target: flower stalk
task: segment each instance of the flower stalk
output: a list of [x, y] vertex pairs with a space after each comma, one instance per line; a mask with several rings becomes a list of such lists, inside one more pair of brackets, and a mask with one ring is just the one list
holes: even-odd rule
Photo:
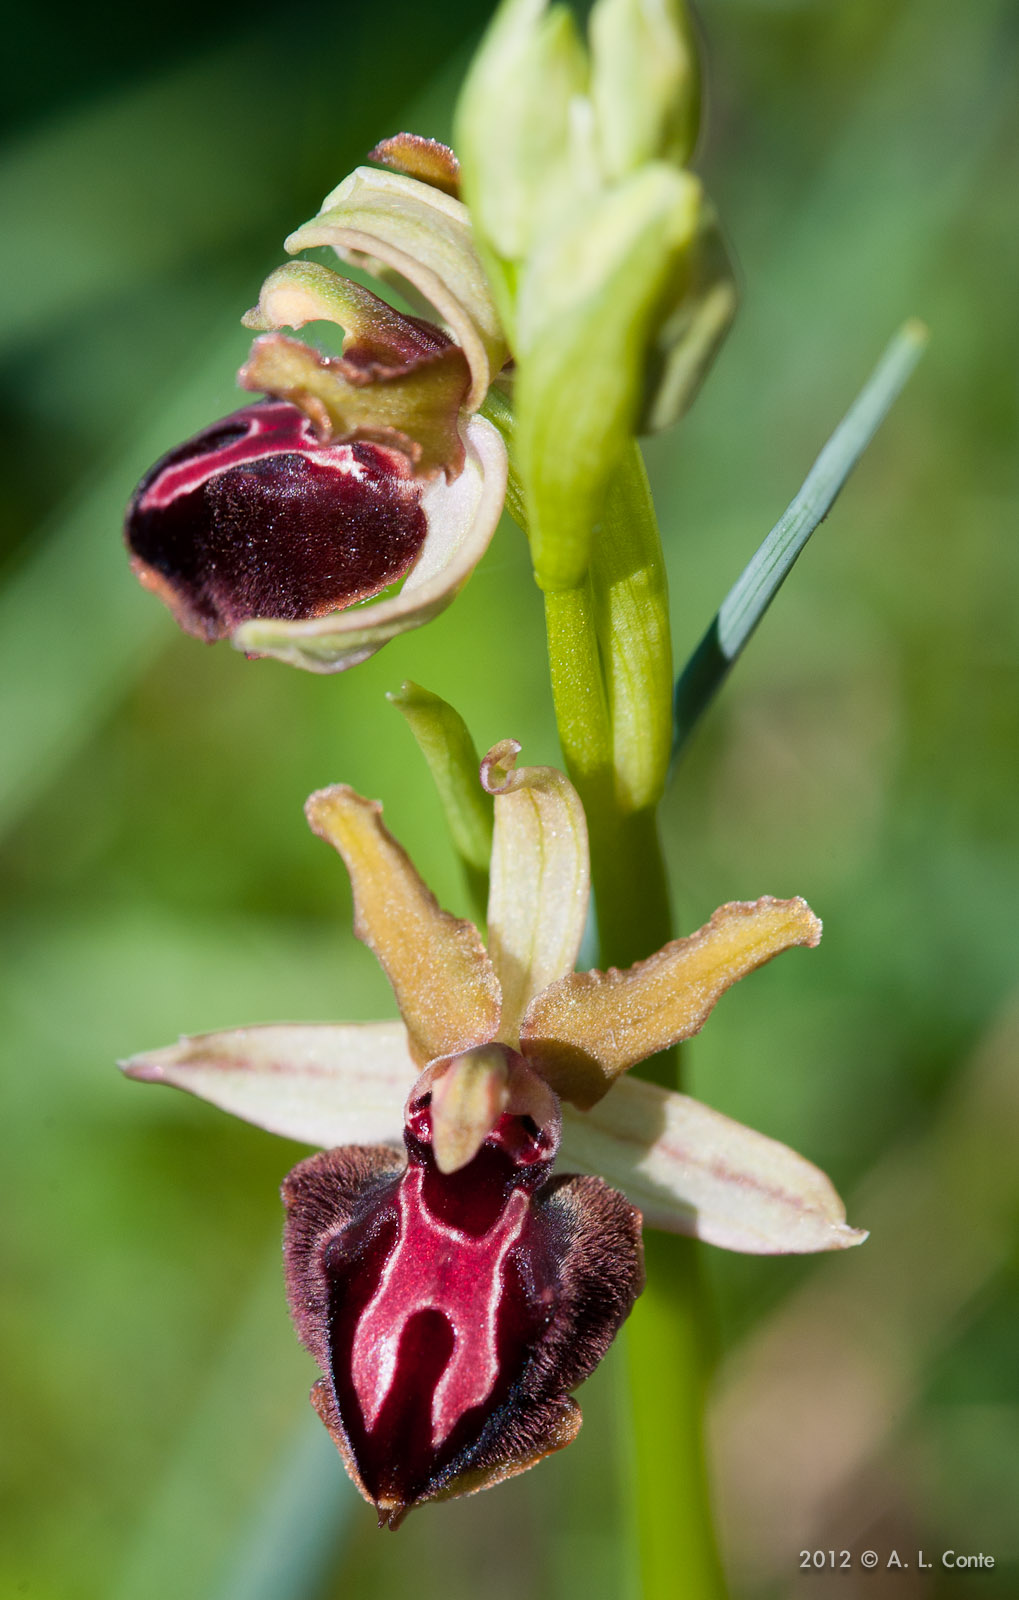
[[[667, 594], [659, 533], [640, 451], [633, 441], [608, 496], [588, 578], [574, 589], [545, 593], [549, 657], [560, 738], [570, 773], [584, 801], [589, 826], [600, 965], [626, 966], [672, 937], [672, 916], [656, 817], [671, 745], [672, 676]], [[676, 1573], [683, 1571], [683, 1595], [691, 1600], [724, 1600], [726, 1588], [714, 1530], [705, 1453], [704, 1410], [710, 1362], [709, 1320], [697, 1240], [653, 1233], [646, 1240], [647, 1285], [624, 1330], [631, 1436], [630, 1520], [638, 1539], [642, 1600], [670, 1600], [676, 1593]], [[679, 1053], [671, 1049], [644, 1062], [640, 1074], [667, 1088], [680, 1088]]]

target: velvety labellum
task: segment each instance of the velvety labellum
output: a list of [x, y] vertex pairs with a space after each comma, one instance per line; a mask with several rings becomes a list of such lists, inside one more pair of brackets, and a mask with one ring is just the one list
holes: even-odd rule
[[408, 1509], [424, 1500], [484, 1487], [530, 1465], [574, 1436], [580, 1413], [567, 1395], [599, 1361], [642, 1285], [639, 1213], [598, 1179], [551, 1179], [557, 1139], [527, 1116], [504, 1114], [471, 1162], [450, 1175], [439, 1172], [431, 1151], [430, 1094], [411, 1104], [405, 1133], [406, 1165], [390, 1149], [354, 1147], [327, 1152], [299, 1165], [283, 1186], [288, 1212], [286, 1250], [291, 1308], [302, 1339], [321, 1364], [324, 1378], [312, 1396], [360, 1489], [376, 1506], [381, 1524], [396, 1527]]
[[375, 595], [407, 572], [421, 549], [427, 529], [418, 486], [403, 453], [366, 440], [340, 444], [320, 442], [306, 414], [287, 402], [265, 401], [250, 405], [206, 429], [162, 458], [142, 480], [127, 510], [126, 536], [138, 577], [170, 606], [183, 628], [210, 641], [229, 635], [242, 623], [257, 618], [294, 620], [315, 617]]

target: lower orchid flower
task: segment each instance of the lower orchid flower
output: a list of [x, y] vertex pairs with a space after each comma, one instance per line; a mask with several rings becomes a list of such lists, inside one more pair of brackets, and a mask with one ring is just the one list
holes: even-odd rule
[[519, 745], [504, 740], [481, 763], [481, 782], [495, 802], [487, 951], [474, 925], [443, 911], [381, 819], [381, 807], [341, 784], [318, 792], [307, 803], [310, 826], [342, 854], [353, 886], [356, 932], [375, 954], [391, 982], [403, 1021], [348, 1025], [257, 1026], [191, 1038], [124, 1063], [129, 1076], [187, 1090], [271, 1131], [326, 1148], [297, 1165], [283, 1185], [287, 1287], [295, 1328], [322, 1371], [311, 1396], [354, 1482], [390, 1528], [421, 1502], [474, 1492], [522, 1471], [575, 1438], [582, 1416], [571, 1394], [598, 1364], [643, 1287], [640, 1223], [687, 1233], [732, 1249], [769, 1254], [837, 1249], [861, 1242], [828, 1178], [795, 1152], [684, 1096], [626, 1076], [627, 1068], [697, 1032], [726, 988], [785, 948], [818, 943], [821, 925], [801, 899], [727, 904], [699, 931], [626, 970], [574, 972], [590, 898], [587, 829], [581, 801], [555, 768], [515, 766]]

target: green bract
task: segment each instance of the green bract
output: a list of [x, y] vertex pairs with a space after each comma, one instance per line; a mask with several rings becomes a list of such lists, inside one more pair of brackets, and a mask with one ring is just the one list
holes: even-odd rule
[[661, 157], [682, 165], [689, 160], [697, 137], [700, 105], [698, 64], [689, 21], [678, 0], [597, 0], [590, 17], [591, 65], [591, 97], [594, 106], [602, 166], [608, 178], [620, 178], [647, 161]]
[[399, 692], [388, 694], [388, 699], [403, 714], [427, 763], [438, 792], [454, 844], [473, 888], [478, 890], [482, 905], [487, 891], [487, 875], [492, 846], [493, 798], [478, 784], [479, 756], [464, 719], [446, 700], [410, 681], [405, 681]]
[[506, 331], [513, 338], [518, 273], [546, 219], [554, 220], [557, 207], [575, 205], [582, 191], [597, 191], [597, 169], [575, 111], [584, 104], [588, 76], [584, 50], [569, 10], [558, 5], [547, 11], [545, 0], [511, 0], [498, 11], [473, 62], [459, 101], [456, 134], [468, 161], [464, 173], [477, 242], [484, 257]]
[[656, 311], [695, 234], [701, 189], [695, 178], [656, 162], [602, 193], [583, 213], [536, 250], [522, 283], [518, 305], [518, 376], [515, 393], [517, 457], [528, 497], [534, 567], [539, 584], [546, 589], [570, 588], [582, 580], [588, 565], [592, 526], [598, 518], [609, 480], [639, 420], [647, 355], [654, 336]]

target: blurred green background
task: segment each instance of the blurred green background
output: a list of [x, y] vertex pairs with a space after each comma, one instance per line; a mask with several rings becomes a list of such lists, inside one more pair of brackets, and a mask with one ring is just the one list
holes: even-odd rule
[[[512, 733], [530, 760], [556, 760], [540, 611], [520, 534], [508, 523], [454, 609], [342, 679], [320, 679], [187, 640], [129, 577], [118, 539], [123, 502], [153, 457], [234, 404], [233, 373], [247, 345], [238, 321], [291, 229], [377, 138], [405, 125], [442, 137], [465, 59], [488, 7], [448, 0], [374, 8], [253, 6], [74, 9], [64, 1], [14, 18], [1, 98], [7, 135], [0, 171], [4, 471], [0, 541], [0, 873], [3, 887], [0, 1363], [3, 1385], [1, 1600], [361, 1600], [628, 1596], [632, 1583], [619, 1354], [585, 1388], [586, 1431], [571, 1451], [488, 1496], [418, 1513], [396, 1537], [378, 1534], [304, 1401], [312, 1371], [289, 1329], [280, 1285], [278, 1181], [301, 1152], [183, 1097], [119, 1080], [113, 1058], [192, 1032], [256, 1020], [365, 1018], [393, 1014], [382, 975], [351, 935], [345, 872], [302, 823], [309, 790], [340, 778], [385, 799], [387, 819], [453, 910], [467, 904], [420, 757], [383, 694], [409, 675], [458, 704], [482, 747]], [[648, 452], [669, 555], [677, 655], [692, 648], [734, 575], [781, 510], [899, 320], [916, 312], [933, 328], [930, 352], [688, 753], [665, 811], [679, 922], [689, 930], [723, 899], [804, 893], [828, 925], [818, 953], [788, 956], [735, 990], [688, 1053], [695, 1094], [799, 1148], [830, 1172], [872, 1241], [849, 1258], [781, 1262], [710, 1254], [720, 1347], [713, 1438], [724, 1537], [736, 1596], [1003, 1597], [1019, 1594], [1019, 1055], [1017, 765], [1016, 337], [1019, 17], [1005, 0], [702, 0], [709, 110], [700, 159], [740, 260], [745, 299], [737, 327], [693, 415]], [[849, 1548], [851, 1571], [800, 1572], [800, 1552]], [[994, 1555], [996, 1568], [967, 1575], [940, 1566], [942, 1550]]]

